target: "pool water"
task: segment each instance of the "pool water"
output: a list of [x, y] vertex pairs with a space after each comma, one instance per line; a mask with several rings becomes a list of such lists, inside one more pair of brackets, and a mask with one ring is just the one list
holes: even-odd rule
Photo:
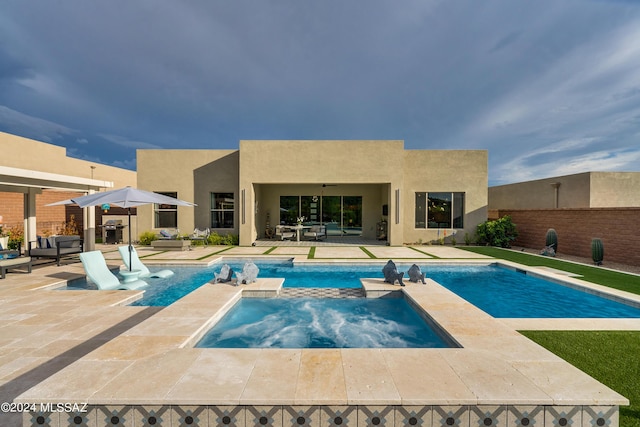
[[269, 299], [243, 298], [199, 341], [196, 347], [213, 348], [443, 348], [450, 347], [411, 307], [403, 298], [379, 299], [324, 299], [302, 298], [273, 298]]
[[[479, 266], [442, 265], [436, 266], [420, 265], [427, 276], [496, 318], [640, 318], [640, 309], [635, 307], [600, 297], [495, 265]], [[260, 278], [285, 278], [283, 287], [307, 287], [360, 288], [360, 278], [382, 278], [382, 265], [359, 264], [341, 265], [295, 265], [291, 262], [258, 262]], [[217, 264], [206, 268], [198, 267], [170, 267], [176, 274], [169, 279], [143, 279], [150, 284], [142, 299], [132, 304], [143, 306], [167, 306], [213, 279], [215, 272], [219, 272], [222, 264]], [[83, 279], [69, 283], [69, 288], [92, 288]], [[225, 261], [235, 270], [241, 270], [245, 261]], [[410, 265], [397, 263], [399, 271], [407, 271]]]

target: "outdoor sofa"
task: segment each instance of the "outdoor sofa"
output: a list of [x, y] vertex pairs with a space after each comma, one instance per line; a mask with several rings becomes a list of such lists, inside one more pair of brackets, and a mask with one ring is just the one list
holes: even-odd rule
[[54, 236], [46, 238], [38, 238], [38, 245], [34, 249], [32, 246], [33, 242], [29, 242], [28, 255], [33, 258], [55, 258], [58, 266], [62, 257], [67, 257], [73, 255], [83, 253], [83, 241], [80, 236], [74, 235], [71, 236], [65, 235], [60, 236]]

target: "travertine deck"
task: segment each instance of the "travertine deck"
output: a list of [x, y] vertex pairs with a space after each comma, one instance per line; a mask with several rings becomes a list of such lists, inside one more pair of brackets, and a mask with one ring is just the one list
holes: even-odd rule
[[[143, 425], [154, 417], [172, 425], [245, 425], [336, 425], [338, 418], [353, 425], [382, 424], [399, 426], [418, 422], [422, 425], [477, 425], [489, 422], [512, 426], [525, 417], [540, 425], [549, 425], [563, 418], [574, 425], [591, 425], [598, 417], [617, 426], [617, 405], [627, 405], [626, 399], [516, 332], [527, 321], [495, 319], [433, 282], [402, 287], [385, 284], [379, 279], [363, 280], [368, 296], [389, 291], [401, 291], [449, 333], [463, 348], [439, 349], [199, 349], [191, 345], [241, 297], [276, 295], [282, 283], [276, 279], [261, 279], [256, 284], [239, 286], [207, 284], [165, 309], [120, 306], [138, 294], [128, 291], [62, 291], [38, 289], [82, 271], [78, 263], [70, 266], [36, 269], [32, 275], [12, 274], [1, 284], [0, 371], [0, 398], [27, 403], [90, 403], [90, 412], [78, 414], [35, 412], [24, 415], [24, 425], [38, 425], [38, 415], [59, 422], [80, 415], [90, 426], [115, 417], [124, 425]], [[190, 251], [192, 263], [215, 259], [215, 248]], [[640, 330], [640, 320], [626, 320], [628, 329]], [[445, 248], [458, 252], [451, 258], [465, 258], [466, 252]], [[563, 329], [575, 321], [564, 322]], [[198, 424], [186, 423], [198, 419]]]

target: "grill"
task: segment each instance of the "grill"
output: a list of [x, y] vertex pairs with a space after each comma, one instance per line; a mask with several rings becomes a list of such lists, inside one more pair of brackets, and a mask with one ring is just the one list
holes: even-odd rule
[[101, 225], [103, 232], [103, 242], [107, 244], [117, 244], [123, 242], [123, 230], [125, 226], [122, 224], [122, 220], [109, 220]]

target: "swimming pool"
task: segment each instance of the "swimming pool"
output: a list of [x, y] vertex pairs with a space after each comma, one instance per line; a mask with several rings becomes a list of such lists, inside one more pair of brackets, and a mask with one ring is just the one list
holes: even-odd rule
[[[500, 318], [640, 318], [640, 309], [590, 294], [492, 264], [479, 266], [459, 265], [420, 265], [427, 276], [491, 315]], [[382, 264], [361, 264], [339, 265], [334, 264], [312, 265], [295, 265], [289, 261], [257, 262], [260, 269], [259, 277], [285, 278], [284, 287], [319, 287], [360, 288], [360, 278], [382, 278]], [[143, 298], [132, 304], [144, 306], [167, 306], [211, 280], [225, 262], [235, 270], [242, 270], [243, 260], [227, 260], [209, 267], [170, 267], [177, 274], [167, 279], [144, 279], [151, 284]], [[69, 283], [72, 288], [86, 288], [87, 284], [82, 280]], [[410, 265], [397, 263], [399, 271], [407, 271]]]
[[241, 298], [221, 320], [212, 327], [195, 346], [202, 348], [445, 348], [453, 346], [442, 338], [434, 327], [427, 324], [403, 298], [367, 299], [268, 298]]

